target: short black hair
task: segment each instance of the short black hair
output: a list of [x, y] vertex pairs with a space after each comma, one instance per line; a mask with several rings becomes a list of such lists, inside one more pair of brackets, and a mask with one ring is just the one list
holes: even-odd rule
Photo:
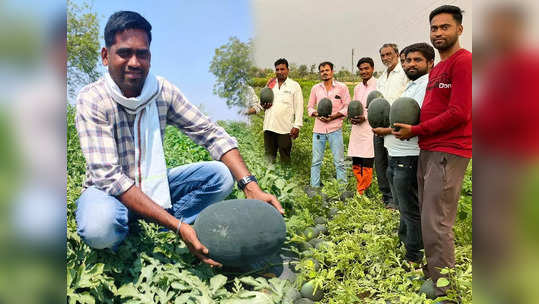
[[373, 67], [374, 69], [374, 62], [372, 58], [368, 57], [364, 57], [360, 59], [359, 59], [357, 64], [357, 68], [359, 68], [361, 64], [366, 63], [370, 64], [372, 68]]
[[279, 58], [281, 59], [276, 60], [274, 64], [275, 68], [276, 67], [281, 64], [285, 64], [288, 70], [289, 67], [288, 62], [285, 58]]
[[405, 48], [405, 54], [407, 57], [408, 53], [415, 52], [420, 52], [427, 60], [428, 61], [434, 60], [435, 56], [435, 52], [433, 47], [430, 45], [426, 43], [417, 43], [410, 45]]
[[404, 48], [400, 51], [399, 56], [403, 55], [401, 54], [406, 54], [406, 51], [407, 47]]
[[383, 48], [390, 47], [393, 49], [396, 54], [399, 54], [399, 52], [397, 44], [393, 43], [387, 43], [383, 44], [379, 50], [379, 54]]
[[318, 67], [318, 69], [319, 71], [321, 67], [324, 66], [329, 65], [331, 70], [333, 70], [334, 65], [332, 65], [334, 64], [328, 61], [323, 61], [325, 62], [320, 63]]
[[150, 44], [152, 39], [151, 34], [152, 25], [143, 17], [139, 14], [135, 12], [131, 11], [118, 11], [111, 15], [105, 27], [104, 34], [106, 48], [110, 48], [115, 42], [115, 35], [126, 30], [131, 29], [138, 29], [143, 30], [147, 33], [148, 39], [148, 44]]
[[464, 11], [459, 8], [459, 7], [451, 5], [443, 5], [433, 10], [429, 15], [429, 24], [435, 16], [444, 13], [451, 14], [458, 24], [462, 24], [463, 15]]

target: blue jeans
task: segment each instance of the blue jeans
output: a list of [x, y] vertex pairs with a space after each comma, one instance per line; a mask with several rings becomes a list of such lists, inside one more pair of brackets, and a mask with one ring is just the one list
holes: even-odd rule
[[344, 146], [343, 142], [342, 129], [340, 129], [331, 133], [324, 134], [318, 133], [313, 133], [312, 150], [312, 155], [311, 178], [310, 182], [312, 187], [320, 187], [320, 170], [323, 159], [326, 145], [326, 142], [329, 141], [329, 145], [332, 152], [337, 178], [341, 182], [346, 182], [346, 174], [344, 166]]
[[399, 238], [404, 244], [407, 252], [405, 257], [408, 261], [419, 262], [423, 259], [423, 252], [420, 251], [423, 247], [421, 228], [421, 220], [418, 197], [418, 187], [417, 176], [418, 156], [406, 156], [402, 157], [389, 157], [389, 163], [387, 171], [387, 175], [394, 202], [398, 206], [400, 213]]
[[[168, 170], [168, 176], [172, 207], [166, 210], [177, 218], [184, 218], [184, 222], [192, 224], [200, 212], [206, 207], [227, 197], [233, 191], [234, 181], [229, 170], [223, 163], [216, 161], [189, 164], [173, 168]], [[128, 221], [136, 218], [136, 214], [128, 209], [125, 205], [116, 198], [94, 187], [89, 187], [82, 194], [77, 201], [76, 217], [77, 231], [85, 243], [95, 249], [111, 248], [115, 249], [124, 240], [128, 233]]]

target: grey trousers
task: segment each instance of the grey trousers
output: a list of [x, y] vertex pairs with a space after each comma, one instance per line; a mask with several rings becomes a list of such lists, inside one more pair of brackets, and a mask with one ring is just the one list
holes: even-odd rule
[[[452, 269], [455, 265], [454, 240], [453, 227], [455, 223], [458, 201], [460, 196], [464, 175], [470, 159], [458, 156], [450, 153], [420, 150], [417, 179], [418, 179], [418, 196], [421, 214], [421, 228], [427, 264], [424, 270], [426, 276], [431, 278], [435, 284], [441, 276], [440, 269], [447, 267]], [[437, 296], [445, 294], [445, 289], [436, 288]]]

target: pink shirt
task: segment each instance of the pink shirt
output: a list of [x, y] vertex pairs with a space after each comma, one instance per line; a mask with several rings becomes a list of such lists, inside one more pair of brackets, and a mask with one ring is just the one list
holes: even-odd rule
[[[338, 112], [339, 112], [346, 116], [348, 105], [350, 101], [350, 96], [348, 88], [346, 85], [340, 82], [333, 80], [331, 89], [327, 91], [323, 82], [317, 84], [312, 87], [308, 105], [308, 112], [309, 116], [313, 116], [313, 113], [317, 110], [316, 108], [319, 101], [323, 98], [329, 98], [332, 102], [332, 116]], [[340, 117], [327, 123], [320, 120], [321, 119], [316, 118], [313, 130], [314, 133], [318, 133], [327, 134], [338, 130], [342, 128], [343, 121], [346, 117]]]
[[[348, 156], [366, 158], [373, 158], [374, 156], [373, 134], [372, 129], [367, 120], [358, 125], [352, 125], [348, 149]], [[363, 105], [365, 119], [366, 118], [367, 112], [366, 103], [368, 94], [372, 91], [376, 89], [376, 79], [372, 76], [367, 82], [366, 86], [361, 82], [355, 86], [353, 100], [359, 100]]]

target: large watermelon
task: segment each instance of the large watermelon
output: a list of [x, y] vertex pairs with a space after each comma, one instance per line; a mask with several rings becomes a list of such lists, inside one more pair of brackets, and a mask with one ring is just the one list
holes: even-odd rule
[[209, 257], [227, 266], [236, 267], [250, 263], [272, 255], [278, 252], [284, 243], [286, 236], [286, 227], [282, 216], [274, 207], [267, 203], [258, 200], [248, 199], [240, 199], [219, 202], [209, 206], [200, 213], [195, 221], [194, 228], [201, 243], [209, 249]]
[[348, 108], [348, 119], [353, 118], [357, 116], [363, 116], [363, 106], [360, 101], [356, 100], [354, 100], [350, 102]]
[[271, 104], [273, 103], [274, 95], [272, 89], [268, 87], [264, 87], [260, 92], [260, 104], [262, 105]]
[[376, 98], [370, 103], [367, 116], [369, 123], [372, 128], [385, 127], [389, 127], [390, 124], [389, 119], [390, 105], [388, 101], [382, 98]]
[[367, 97], [366, 106], [368, 108], [370, 104], [374, 99], [379, 98], [383, 98], [383, 94], [380, 92], [376, 90], [374, 90], [370, 92]]
[[323, 117], [328, 117], [331, 115], [332, 111], [332, 103], [330, 99], [326, 98], [322, 98], [318, 103], [317, 108], [318, 116]]
[[400, 97], [394, 101], [391, 107], [389, 115], [389, 119], [392, 127], [394, 126], [394, 123], [401, 123], [413, 125], [417, 125], [419, 123], [420, 113], [420, 109], [419, 105], [416, 100], [410, 97]]

